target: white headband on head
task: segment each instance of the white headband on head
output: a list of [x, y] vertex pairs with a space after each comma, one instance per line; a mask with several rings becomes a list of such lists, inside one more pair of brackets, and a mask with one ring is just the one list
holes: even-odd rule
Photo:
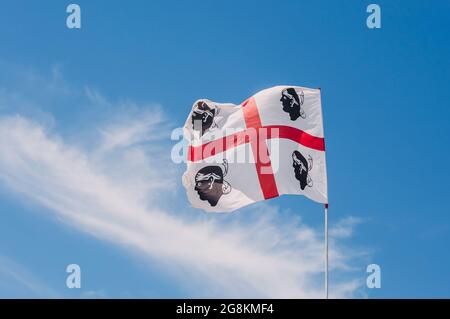
[[292, 106], [297, 105], [300, 107], [300, 115], [302, 118], [306, 118], [306, 115], [302, 107], [301, 106], [303, 105], [304, 101], [304, 93], [302, 90], [299, 95], [298, 93], [299, 100], [299, 104], [296, 100], [293, 95], [287, 92], [287, 89], [284, 89], [282, 92], [283, 95], [287, 97], [291, 100], [291, 104], [290, 107], [294, 107]]
[[297, 157], [294, 152], [292, 155], [293, 160], [296, 164], [300, 165], [301, 170], [308, 172], [307, 179], [307, 185], [310, 187], [314, 186], [313, 185], [313, 181], [309, 174], [309, 172], [313, 167], [313, 160], [311, 156], [309, 154], [308, 157], [308, 168], [306, 168], [301, 160], [297, 158]]
[[[196, 177], [195, 175], [195, 180], [196, 182], [201, 181], [211, 180], [211, 184], [209, 188], [211, 189], [216, 180], [218, 180], [222, 179], [222, 177], [214, 173], [209, 173], [205, 174], [201, 173], [197, 173]], [[226, 159], [223, 159], [223, 165], [222, 163], [223, 169], [222, 168], [223, 173], [223, 177], [227, 176], [228, 169], [228, 163]], [[229, 193], [231, 190], [231, 185], [227, 182], [224, 179], [223, 181], [224, 193]]]
[[286, 89], [282, 91], [282, 94], [287, 97], [291, 100], [291, 108], [294, 105], [299, 105], [299, 103], [295, 100], [294, 96], [287, 92], [287, 89]]

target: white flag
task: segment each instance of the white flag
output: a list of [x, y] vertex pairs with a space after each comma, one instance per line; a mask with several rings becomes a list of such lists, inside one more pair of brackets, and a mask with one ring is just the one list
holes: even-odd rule
[[320, 90], [293, 86], [277, 86], [259, 92], [239, 105], [218, 103], [203, 99], [195, 102], [184, 127], [184, 134], [189, 144], [187, 170], [183, 176], [183, 184], [186, 188], [188, 199], [193, 206], [208, 211], [229, 212], [252, 203], [287, 194], [303, 195], [315, 201], [327, 204], [327, 180]]

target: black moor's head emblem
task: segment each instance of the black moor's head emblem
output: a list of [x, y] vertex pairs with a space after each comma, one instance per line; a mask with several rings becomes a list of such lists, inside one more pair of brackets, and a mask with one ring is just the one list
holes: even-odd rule
[[205, 101], [198, 101], [194, 106], [192, 114], [192, 119], [193, 129], [200, 132], [202, 136], [207, 130], [216, 127], [216, 125], [214, 121], [214, 117], [218, 114], [218, 109], [213, 106], [208, 105]]
[[227, 181], [223, 180], [227, 173], [228, 169], [228, 164], [225, 159], [223, 163], [223, 168], [220, 166], [208, 166], [204, 167], [198, 171], [195, 177], [195, 191], [197, 191], [201, 200], [207, 200], [211, 206], [216, 206], [221, 196], [230, 193], [231, 189], [231, 185]]
[[304, 95], [303, 91], [298, 92], [293, 88], [287, 88], [282, 91], [282, 95], [280, 99], [282, 103], [283, 107], [283, 111], [289, 113], [291, 121], [295, 121], [298, 117], [305, 118], [307, 117], [302, 107], [304, 100]]
[[308, 172], [313, 168], [313, 162], [311, 156], [308, 156], [308, 160], [298, 151], [294, 151], [292, 154], [294, 172], [295, 174], [295, 178], [300, 182], [300, 186], [301, 190], [304, 190], [306, 186], [311, 187], [313, 186], [313, 182]]

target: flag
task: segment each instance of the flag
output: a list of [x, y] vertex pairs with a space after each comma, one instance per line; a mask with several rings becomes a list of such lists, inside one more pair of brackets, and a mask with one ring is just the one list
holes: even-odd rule
[[253, 203], [286, 194], [303, 195], [317, 202], [327, 204], [327, 181], [324, 136], [320, 89], [313, 89], [295, 86], [276, 86], [259, 92], [238, 105], [227, 103], [218, 103], [205, 99], [201, 99], [195, 102], [183, 128], [184, 136], [188, 143], [187, 154], [187, 169], [182, 179], [189, 200], [193, 207], [213, 212], [229, 212]]

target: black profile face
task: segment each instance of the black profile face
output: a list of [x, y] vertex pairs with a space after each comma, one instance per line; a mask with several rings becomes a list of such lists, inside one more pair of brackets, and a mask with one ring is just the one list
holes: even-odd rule
[[301, 90], [300, 97], [297, 92], [294, 88], [288, 88], [283, 90], [280, 100], [282, 103], [283, 111], [289, 113], [291, 121], [296, 121], [299, 117], [303, 118], [307, 117], [302, 107], [304, 100], [304, 94]]
[[308, 173], [311, 167], [312, 160], [311, 158], [311, 163], [308, 163], [308, 162], [304, 156], [298, 151], [294, 151], [292, 155], [294, 172], [295, 174], [295, 178], [300, 182], [300, 186], [301, 190], [304, 190], [306, 186], [311, 186], [312, 182], [309, 176], [308, 177]]
[[192, 115], [192, 119], [193, 129], [199, 131], [201, 126], [201, 136], [209, 129], [210, 129], [213, 124], [214, 118], [216, 111], [212, 108], [208, 106], [206, 102], [200, 101], [195, 105]]
[[203, 168], [198, 171], [195, 177], [195, 191], [197, 191], [201, 200], [208, 201], [211, 206], [216, 206], [220, 198], [224, 193], [224, 187], [223, 172], [220, 166], [208, 166]]

